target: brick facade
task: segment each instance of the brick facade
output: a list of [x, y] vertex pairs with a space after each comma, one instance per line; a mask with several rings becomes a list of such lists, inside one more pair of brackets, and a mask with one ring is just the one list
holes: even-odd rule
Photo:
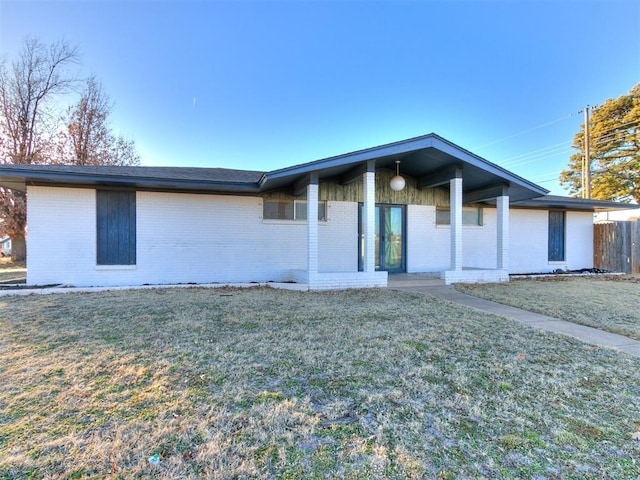
[[[148, 192], [137, 192], [137, 261], [135, 266], [96, 266], [96, 193], [93, 189], [31, 186], [28, 190], [28, 209], [29, 227], [27, 243], [29, 261], [28, 284], [66, 284], [80, 286], [100, 285], [104, 286], [179, 283], [289, 282], [304, 280], [308, 268], [307, 247], [307, 222], [263, 220], [261, 197]], [[522, 273], [591, 267], [593, 262], [592, 213], [566, 212], [567, 257], [564, 262], [547, 262], [548, 215], [546, 210], [513, 209], [509, 210], [508, 244], [510, 273]], [[386, 285], [386, 272], [358, 272], [358, 203], [332, 201], [327, 204], [327, 222], [318, 222], [318, 264], [314, 288], [362, 287]], [[432, 206], [407, 205], [407, 272], [440, 272], [451, 268], [450, 226], [436, 225], [436, 208]], [[497, 214], [495, 208], [484, 208], [482, 226], [461, 226], [462, 268], [497, 269]]]

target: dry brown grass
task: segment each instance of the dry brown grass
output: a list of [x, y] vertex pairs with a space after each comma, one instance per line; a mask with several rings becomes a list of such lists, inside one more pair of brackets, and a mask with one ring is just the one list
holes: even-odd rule
[[[421, 295], [384, 290], [302, 293], [266, 289], [214, 290], [195, 288], [0, 298], [0, 478], [423, 478], [638, 478], [640, 445], [631, 435], [640, 429], [640, 359], [601, 349]], [[150, 466], [146, 459], [157, 452], [161, 458], [160, 466]]]
[[521, 279], [502, 284], [479, 284], [457, 285], [457, 289], [463, 292], [490, 300], [584, 325], [627, 336], [640, 340], [640, 275], [629, 275], [572, 277], [560, 276], [535, 279]]
[[0, 257], [0, 282], [4, 282], [12, 280], [16, 280], [22, 282], [26, 279], [26, 270], [24, 262], [13, 262], [11, 257]]

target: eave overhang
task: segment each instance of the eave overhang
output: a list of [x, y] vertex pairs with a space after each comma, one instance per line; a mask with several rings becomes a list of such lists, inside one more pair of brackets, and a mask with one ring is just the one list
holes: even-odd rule
[[549, 195], [516, 202], [511, 204], [511, 208], [534, 209], [553, 209], [571, 211], [596, 212], [606, 212], [640, 208], [638, 204], [634, 204], [594, 199], [587, 199]]
[[489, 196], [507, 194], [512, 202], [525, 200], [546, 195], [547, 190], [512, 173], [434, 134], [423, 136], [314, 161], [268, 172], [252, 172], [237, 170], [158, 167], [88, 167], [70, 166], [0, 165], [0, 186], [24, 191], [30, 185], [96, 188], [122, 188], [142, 190], [245, 195], [258, 195], [265, 192], [283, 190], [292, 192], [311, 176], [317, 177], [320, 181], [330, 179], [343, 183], [354, 181], [365, 171], [384, 169], [395, 170], [396, 161], [400, 161], [400, 175], [416, 178], [419, 188], [449, 188], [448, 176], [452, 175], [462, 179], [465, 197], [480, 202]]
[[260, 184], [261, 190], [279, 190], [296, 183], [302, 178], [312, 172], [318, 172], [320, 178], [353, 178], [369, 161], [375, 161], [375, 169], [384, 169], [395, 170], [397, 159], [400, 163], [400, 174], [413, 177], [430, 186], [429, 178], [436, 178], [442, 187], [447, 188], [449, 182], [441, 181], [443, 172], [461, 170], [464, 192], [483, 190], [498, 185], [508, 186], [508, 194], [511, 200], [521, 200], [546, 195], [549, 191], [510, 172], [432, 133], [427, 135], [358, 151], [281, 169], [266, 173]]
[[115, 175], [96, 172], [83, 173], [78, 171], [60, 171], [54, 166], [44, 166], [26, 169], [13, 169], [20, 166], [8, 166], [0, 165], [0, 186], [25, 192], [27, 186], [47, 186], [116, 189], [128, 189], [146, 191], [158, 191], [196, 193], [212, 193], [250, 195], [255, 195], [259, 193], [259, 182], [222, 181], [187, 178], [168, 178], [140, 175]]

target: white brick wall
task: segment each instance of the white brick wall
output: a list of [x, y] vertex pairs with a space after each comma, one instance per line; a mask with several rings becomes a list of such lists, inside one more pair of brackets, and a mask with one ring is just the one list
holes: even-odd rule
[[306, 224], [302, 222], [271, 223], [262, 221], [262, 202], [261, 198], [187, 194], [173, 194], [149, 192], [137, 192], [138, 256], [138, 282], [155, 283], [270, 281], [287, 281], [291, 268], [306, 268]]
[[77, 285], [86, 285], [85, 279], [87, 267], [95, 265], [96, 255], [96, 196], [94, 190], [82, 189], [38, 187], [28, 187], [27, 216], [28, 221], [27, 238], [27, 284], [50, 284], [61, 283]]
[[567, 212], [566, 217], [566, 253], [567, 267], [570, 269], [589, 268], [593, 268], [593, 227], [594, 217], [592, 212]]
[[320, 222], [319, 235], [319, 272], [355, 272], [358, 268], [358, 204], [354, 202], [328, 202], [327, 223]]
[[448, 270], [441, 273], [441, 279], [445, 280], [445, 284], [464, 283], [490, 283], [509, 282], [509, 273], [505, 270], [492, 269], [488, 270], [474, 270], [460, 270], [456, 271], [452, 270]]
[[484, 269], [493, 269], [497, 268], [497, 211], [493, 208], [484, 208], [482, 212], [482, 226], [467, 226], [463, 227], [463, 235], [464, 267]]
[[[97, 285], [129, 285], [196, 282], [283, 282], [294, 280], [294, 270], [306, 270], [307, 223], [262, 220], [262, 198], [253, 197], [137, 192], [137, 265], [133, 267], [96, 267], [96, 231], [95, 190], [51, 187], [28, 187], [28, 284], [62, 283], [80, 286]], [[592, 214], [567, 212], [567, 259], [561, 264], [547, 262], [548, 215], [546, 211], [510, 209], [509, 273], [551, 271], [557, 268], [580, 268], [593, 266]], [[360, 285], [380, 285], [381, 276], [356, 275], [358, 262], [358, 205], [354, 202], [328, 202], [328, 222], [319, 222], [319, 284], [329, 288], [341, 288], [351, 282]], [[450, 269], [450, 229], [446, 226], [436, 226], [434, 206], [408, 205], [407, 210], [407, 272], [439, 272]], [[463, 226], [463, 266], [484, 269], [496, 269], [496, 209], [483, 210], [483, 227]], [[324, 274], [328, 272], [341, 273], [332, 280]]]
[[[137, 209], [137, 263], [135, 267], [96, 267], [96, 229], [95, 190], [46, 187], [30, 187], [28, 191], [29, 236], [28, 241], [28, 284], [62, 283], [80, 286], [97, 285], [126, 285], [179, 283], [291, 281], [292, 269], [306, 269], [306, 222], [262, 221], [262, 198], [252, 197], [138, 192], [136, 197]], [[357, 271], [357, 205], [344, 202], [329, 202], [328, 222], [319, 222], [320, 251], [319, 271]]]
[[407, 272], [439, 272], [450, 267], [450, 256], [449, 229], [436, 228], [436, 208], [432, 206], [407, 205]]
[[[451, 268], [450, 230], [449, 226], [436, 225], [436, 208], [432, 206], [409, 205], [407, 209], [407, 272], [439, 272]], [[483, 209], [483, 226], [462, 226], [462, 265], [466, 268], [496, 268], [497, 249], [496, 224], [496, 209]]]
[[[548, 262], [548, 211], [541, 210], [510, 209], [509, 225], [509, 273], [547, 272], [560, 268], [576, 269], [581, 268], [591, 268], [593, 264], [593, 217], [591, 213], [566, 212], [566, 262]], [[450, 249], [449, 245], [450, 231], [449, 226], [436, 226], [435, 207], [411, 205], [407, 206], [407, 272], [439, 272], [450, 268]], [[493, 208], [484, 208], [483, 213], [483, 225], [479, 227], [475, 226], [463, 226], [462, 232], [463, 254], [463, 268], [495, 269], [497, 265], [497, 240], [496, 233], [497, 211]]]
[[589, 212], [566, 212], [565, 262], [548, 262], [548, 211], [534, 210], [512, 209], [510, 219], [510, 256], [509, 273], [550, 272], [558, 268], [569, 269], [589, 268], [593, 267], [593, 214]]
[[510, 273], [517, 273], [546, 272], [551, 270], [548, 264], [548, 212], [540, 210], [531, 210], [511, 209], [510, 228], [510, 252], [509, 269]]
[[309, 284], [309, 290], [329, 290], [338, 289], [357, 288], [386, 287], [388, 275], [386, 271], [362, 272], [342, 272], [320, 273], [309, 275], [307, 271], [297, 270], [293, 272], [292, 280], [298, 283], [304, 283]]
[[509, 261], [509, 219], [510, 215], [509, 206], [509, 196], [501, 196], [496, 199], [496, 214], [497, 252], [496, 250], [497, 259], [496, 268], [502, 270], [507, 270]]

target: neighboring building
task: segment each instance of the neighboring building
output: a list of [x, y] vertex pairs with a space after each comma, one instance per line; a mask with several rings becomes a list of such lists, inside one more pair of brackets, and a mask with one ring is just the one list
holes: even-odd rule
[[[418, 272], [443, 278], [448, 283], [463, 281], [507, 281], [509, 274], [593, 267], [593, 212], [627, 208], [622, 204], [546, 195], [548, 191], [441, 138], [432, 134], [269, 172], [205, 168], [0, 165], [0, 186], [28, 191], [28, 284], [121, 285], [186, 283], [295, 282], [313, 289], [386, 286], [388, 272]], [[398, 192], [389, 187], [397, 168], [407, 185]], [[50, 238], [58, 238], [55, 251], [51, 250]]]
[[619, 211], [608, 211], [595, 214], [595, 222], [608, 221], [636, 221], [640, 219], [640, 209], [636, 208], [632, 209]]
[[5, 236], [6, 237], [0, 237], [0, 254], [2, 257], [6, 257], [11, 256], [12, 247], [10, 238]]

